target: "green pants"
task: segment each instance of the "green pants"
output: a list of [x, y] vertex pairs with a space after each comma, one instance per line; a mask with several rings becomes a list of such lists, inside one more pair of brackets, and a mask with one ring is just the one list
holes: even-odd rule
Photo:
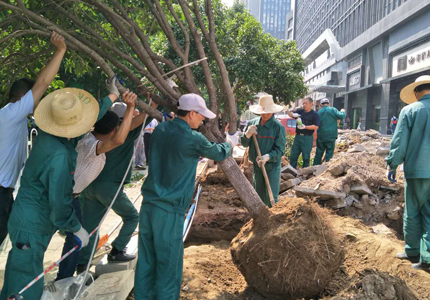
[[420, 261], [424, 263], [430, 264], [430, 179], [406, 179], [405, 188], [405, 197], [404, 228], [405, 251], [408, 256], [420, 256]]
[[316, 152], [314, 160], [313, 165], [320, 165], [322, 161], [322, 158], [325, 151], [325, 161], [328, 162], [333, 156], [335, 148], [335, 139], [329, 140], [318, 138], [317, 139], [316, 148]]
[[[81, 204], [83, 223], [83, 227], [90, 233], [98, 226], [106, 211], [114, 197], [120, 184], [109, 182], [104, 182], [102, 183], [94, 183], [87, 187], [81, 195]], [[113, 241], [112, 246], [116, 249], [120, 251], [124, 250], [131, 238], [137, 226], [139, 219], [139, 215], [136, 209], [122, 189], [121, 190], [112, 208], [113, 211], [122, 218], [123, 224], [117, 238]], [[78, 264], [87, 264], [89, 260], [94, 242], [99, 243], [95, 236], [92, 236], [87, 247], [82, 248], [79, 255]]]
[[308, 167], [309, 167], [310, 163], [310, 157], [313, 145], [313, 136], [297, 135], [296, 134], [290, 156], [290, 164], [293, 168], [297, 168], [297, 164], [300, 154], [302, 154], [303, 162], [303, 168]]
[[135, 277], [134, 299], [139, 300], [147, 299], [168, 300], [178, 300], [179, 298], [182, 279], [183, 265], [183, 253], [184, 249], [183, 240], [184, 215], [169, 212], [158, 207], [156, 205], [144, 203], [141, 208], [140, 214], [139, 231], [138, 258]]
[[[36, 234], [23, 231], [9, 225], [8, 228], [12, 244], [12, 248], [9, 253], [5, 270], [3, 288], [1, 292], [0, 299], [5, 300], [11, 295], [19, 292], [29, 283], [41, 273], [43, 272], [43, 264], [44, 254], [48, 246], [53, 234], [43, 235], [45, 234]], [[44, 284], [44, 280], [40, 280], [21, 295], [27, 300], [40, 300], [43, 292]]]
[[[258, 194], [263, 201], [268, 207], [272, 207], [269, 196], [262, 170], [254, 166], [253, 178], [254, 186]], [[267, 173], [272, 191], [275, 203], [277, 204], [280, 187], [281, 165], [279, 164], [272, 169], [267, 171]]]

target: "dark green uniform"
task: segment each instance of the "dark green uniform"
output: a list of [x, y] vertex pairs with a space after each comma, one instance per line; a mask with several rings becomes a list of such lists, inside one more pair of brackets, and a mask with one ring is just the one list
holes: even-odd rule
[[[282, 157], [285, 152], [286, 136], [285, 127], [273, 116], [263, 125], [261, 125], [261, 117], [254, 119], [249, 122], [245, 130], [246, 131], [250, 125], [256, 125], [258, 134], [257, 139], [260, 149], [262, 155], [269, 154], [270, 158], [265, 167], [269, 180], [275, 202], [277, 202], [280, 188], [280, 183], [281, 165]], [[244, 134], [241, 139], [241, 144], [245, 147], [249, 147], [249, 159], [253, 162], [254, 168], [253, 176], [255, 189], [260, 197], [267, 206], [271, 207], [270, 199], [262, 171], [256, 161], [257, 153], [252, 136], [249, 140]]]
[[[4, 283], [0, 299], [5, 300], [10, 295], [18, 292], [43, 271], [43, 262], [44, 254], [54, 233], [58, 229], [64, 231], [77, 232], [81, 227], [72, 206], [73, 176], [75, 170], [77, 153], [73, 142], [66, 139], [53, 136], [42, 131], [40, 132], [25, 166], [18, 195], [13, 207], [8, 226], [12, 247], [9, 254], [4, 278]], [[39, 280], [33, 287], [23, 293], [24, 299], [39, 300], [43, 292], [43, 280]]]
[[201, 134], [191, 129], [185, 121], [176, 117], [173, 121], [166, 122], [159, 124], [152, 134], [150, 147], [149, 164], [149, 173], [142, 187], [143, 202], [140, 213], [139, 232], [139, 249], [135, 280], [134, 296], [136, 300], [148, 299], [169, 300], [179, 299], [180, 289], [182, 279], [184, 215], [192, 199], [198, 161], [200, 157], [206, 157], [220, 162], [231, 155], [232, 149], [230, 143], [217, 144], [210, 142]]
[[[39, 130], [39, 134], [26, 163], [21, 180], [21, 184], [8, 224], [9, 233], [12, 244], [12, 248], [9, 253], [5, 273], [5, 279], [0, 299], [5, 300], [10, 295], [18, 292], [43, 271], [43, 262], [44, 254], [54, 233], [58, 229], [62, 231], [76, 232], [82, 227], [71, 204], [77, 155], [75, 147], [80, 138], [67, 139], [54, 136]], [[43, 279], [39, 281], [23, 294], [26, 300], [39, 300], [43, 292]], [[99, 103], [100, 107], [98, 120], [102, 118], [112, 104], [110, 97], [106, 97]]]
[[404, 174], [406, 179], [405, 190], [404, 234], [405, 246], [405, 251], [408, 256], [419, 256], [422, 263], [430, 264], [430, 162], [429, 158], [430, 154], [430, 111], [430, 94], [423, 97], [418, 101], [403, 108], [400, 114], [398, 124], [391, 143], [390, 152], [386, 160], [391, 169], [397, 168], [400, 164], [404, 163]]
[[337, 121], [345, 119], [345, 112], [339, 112], [336, 108], [327, 106], [323, 106], [318, 112], [320, 119], [320, 125], [317, 132], [317, 147], [313, 165], [320, 165], [325, 151], [325, 161], [328, 162], [332, 157], [334, 153], [335, 147], [335, 142], [338, 136], [338, 132]]
[[[107, 209], [111, 203], [119, 187], [133, 155], [134, 147], [134, 142], [140, 134], [142, 125], [129, 132], [124, 144], [106, 153], [106, 163], [104, 169], [100, 174], [81, 194], [81, 203], [83, 219], [83, 226], [88, 232], [92, 232], [99, 224]], [[122, 218], [123, 224], [117, 238], [112, 242], [112, 246], [116, 249], [120, 251], [124, 250], [131, 238], [137, 226], [139, 218], [139, 214], [133, 204], [128, 197], [123, 191], [122, 187], [112, 208], [113, 211]], [[91, 251], [96, 238], [94, 235], [90, 240], [88, 246], [82, 249], [79, 256], [78, 264], [87, 264], [90, 259]], [[124, 182], [124, 184], [129, 183], [131, 178], [131, 167]]]
[[[290, 156], [290, 164], [293, 168], [297, 168], [297, 165], [300, 154], [302, 154], [303, 162], [303, 168], [309, 167], [310, 163], [310, 157], [313, 145], [314, 130], [302, 129], [298, 129], [296, 126], [296, 133], [293, 145]], [[303, 109], [298, 109], [294, 112], [301, 115], [301, 118], [304, 125], [309, 126], [311, 125], [320, 126], [320, 119], [318, 114], [313, 110], [307, 112]]]

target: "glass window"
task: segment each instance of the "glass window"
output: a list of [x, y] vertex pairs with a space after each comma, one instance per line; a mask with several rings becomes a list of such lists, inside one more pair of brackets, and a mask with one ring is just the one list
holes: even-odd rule
[[296, 119], [290, 119], [288, 120], [287, 121], [287, 126], [291, 128], [295, 128], [296, 126], [296, 121], [297, 123]]

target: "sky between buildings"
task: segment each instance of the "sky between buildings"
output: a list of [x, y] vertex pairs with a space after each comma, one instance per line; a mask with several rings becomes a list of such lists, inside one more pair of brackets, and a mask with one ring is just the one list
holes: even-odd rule
[[[231, 7], [233, 5], [234, 1], [235, 0], [223, 0], [221, 1], [229, 7]], [[291, 8], [293, 11], [294, 7], [294, 1], [291, 1]]]

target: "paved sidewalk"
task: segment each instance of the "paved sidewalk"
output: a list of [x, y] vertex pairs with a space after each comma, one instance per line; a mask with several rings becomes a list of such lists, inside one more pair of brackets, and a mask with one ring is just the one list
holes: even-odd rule
[[[45, 254], [44, 263], [44, 268], [47, 268], [60, 258], [62, 250], [64, 244], [64, 240], [57, 232], [53, 237]], [[9, 238], [0, 246], [0, 289], [2, 288], [4, 279], [4, 275], [7, 258], [8, 253], [11, 247]], [[100, 236], [107, 234], [121, 219], [121, 218], [111, 211], [102, 225], [100, 232]], [[138, 183], [131, 187], [126, 188], [125, 190], [130, 199], [133, 201], [138, 197], [135, 206], [140, 212], [140, 205], [141, 207], [142, 198], [140, 195], [140, 190], [142, 182], [143, 181], [139, 181]], [[58, 268], [56, 267], [48, 273], [45, 277], [45, 283], [51, 281], [55, 278]], [[117, 236], [120, 227], [111, 235], [110, 242]]]

